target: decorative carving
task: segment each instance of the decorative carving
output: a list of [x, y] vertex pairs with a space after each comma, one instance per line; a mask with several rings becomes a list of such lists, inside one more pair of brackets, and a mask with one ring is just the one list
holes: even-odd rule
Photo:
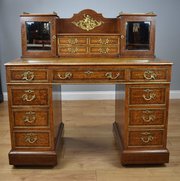
[[79, 22], [72, 22], [74, 25], [84, 30], [89, 31], [95, 28], [96, 27], [100, 26], [104, 23], [103, 21], [99, 21], [95, 20], [89, 15], [84, 14], [83, 17], [84, 15], [84, 19], [82, 20], [77, 21]]

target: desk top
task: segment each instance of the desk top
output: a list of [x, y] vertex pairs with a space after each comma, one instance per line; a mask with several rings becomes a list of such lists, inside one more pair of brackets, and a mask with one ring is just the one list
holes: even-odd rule
[[172, 65], [173, 63], [167, 60], [163, 60], [156, 58], [114, 58], [18, 58], [14, 60], [5, 64], [6, 66], [17, 65], [59, 65], [101, 65]]

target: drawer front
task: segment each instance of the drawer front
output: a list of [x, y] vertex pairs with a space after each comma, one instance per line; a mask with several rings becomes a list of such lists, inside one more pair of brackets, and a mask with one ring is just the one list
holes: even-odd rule
[[128, 146], [163, 146], [164, 132], [163, 130], [146, 130], [144, 131], [129, 131], [129, 135]]
[[139, 109], [141, 110], [137, 109], [130, 109], [129, 112], [129, 124], [130, 126], [134, 126], [151, 125], [164, 125], [166, 118], [166, 109]]
[[151, 104], [165, 104], [166, 102], [166, 88], [162, 87], [164, 88], [159, 87], [159, 88], [146, 87], [144, 88], [130, 88], [129, 95], [130, 93], [129, 99], [130, 105], [141, 104], [141, 105], [144, 104], [144, 105]]
[[72, 36], [68, 37], [60, 37], [62, 36], [58, 37], [58, 45], [61, 45], [59, 46], [64, 45], [86, 45], [88, 42], [88, 38], [86, 37], [78, 37], [74, 36], [70, 37]]
[[74, 69], [65, 69], [61, 70], [54, 70], [53, 73], [53, 81], [56, 82], [60, 82], [67, 81], [65, 82], [78, 81], [87, 81], [94, 80], [92, 81], [98, 80], [96, 81], [103, 80], [108, 82], [111, 81], [124, 81], [125, 79], [125, 70], [123, 69], [119, 69], [110, 71], [105, 69], [92, 69], [94, 70], [88, 69], [79, 69], [78, 71]]
[[48, 105], [48, 90], [47, 88], [41, 89], [36, 89], [32, 88], [28, 89], [13, 89], [12, 87], [11, 91], [12, 101], [12, 105], [20, 105], [18, 106], [23, 105]]
[[18, 128], [23, 127], [21, 128], [28, 127], [49, 127], [49, 112], [46, 110], [39, 110], [35, 109], [37, 110], [23, 110], [25, 111], [19, 110], [13, 110], [13, 120], [14, 128]]
[[50, 137], [49, 132], [38, 132], [32, 131], [34, 132], [23, 131], [25, 132], [14, 132], [14, 144], [15, 148], [32, 147], [37, 147], [35, 148], [40, 147], [50, 147]]
[[70, 46], [72, 47], [59, 46], [58, 49], [58, 53], [61, 54], [69, 54], [67, 55], [71, 54], [69, 55], [73, 54], [71, 55], [80, 54], [84, 54], [88, 52], [88, 48], [85, 46]]
[[43, 82], [48, 82], [48, 75], [47, 70], [37, 70], [33, 69], [29, 70], [20, 70], [16, 69], [14, 70], [10, 70], [10, 80], [8, 81], [13, 82], [40, 82], [38, 81]]
[[93, 54], [108, 54], [106, 55], [111, 54], [118, 54], [119, 52], [119, 47], [117, 46], [103, 46], [105, 47], [101, 46], [92, 46], [89, 48], [89, 52]]
[[130, 70], [130, 80], [133, 81], [170, 81], [170, 79], [168, 69], [162, 69], [156, 68], [158, 69], [136, 69]]
[[90, 44], [99, 45], [109, 45], [107, 44], [113, 45], [117, 44], [118, 46], [119, 42], [119, 37], [107, 37], [109, 36], [105, 37], [101, 36], [102, 37], [98, 36], [100, 37], [91, 37], [90, 40]]

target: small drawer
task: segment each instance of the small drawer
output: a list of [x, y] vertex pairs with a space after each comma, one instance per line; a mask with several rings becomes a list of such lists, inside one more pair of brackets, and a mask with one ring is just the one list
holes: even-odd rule
[[135, 126], [152, 125], [159, 125], [164, 126], [166, 118], [166, 109], [130, 109], [129, 112], [129, 126]]
[[14, 144], [15, 148], [36, 147], [36, 148], [39, 147], [50, 147], [50, 137], [49, 132], [40, 132], [32, 131], [34, 132], [24, 131], [21, 132], [19, 131], [15, 132], [14, 133]]
[[142, 131], [129, 131], [128, 147], [129, 146], [163, 146], [164, 132], [163, 130], [144, 130]]
[[58, 50], [59, 55], [65, 54], [72, 55], [80, 54], [84, 54], [88, 52], [88, 48], [85, 46], [74, 46], [68, 47], [64, 46], [60, 46], [59, 45]]
[[46, 128], [50, 127], [49, 122], [49, 114], [48, 110], [43, 110], [39, 109], [33, 110], [17, 110], [17, 109], [12, 111], [13, 117], [13, 127], [16, 128], [33, 127], [46, 127]]
[[58, 45], [61, 45], [59, 46], [64, 45], [86, 45], [88, 43], [88, 39], [85, 37], [78, 37], [74, 36], [70, 37], [72, 36], [66, 37], [68, 36], [64, 37], [60, 37], [62, 36], [58, 37]]
[[130, 105], [136, 105], [136, 104], [140, 105], [157, 104], [165, 104], [166, 102], [166, 88], [164, 87], [154, 88], [156, 87], [150, 87], [138, 88], [134, 87], [129, 89], [129, 101]]
[[130, 81], [170, 81], [170, 74], [168, 70], [169, 69], [163, 69], [157, 68], [155, 69], [134, 69], [130, 70]]
[[91, 80], [94, 81], [100, 81], [104, 80], [105, 82], [118, 81], [124, 81], [125, 79], [125, 70], [123, 69], [112, 70], [109, 72], [110, 69], [95, 69], [93, 68], [92, 70], [87, 68], [88, 69], [80, 69], [80, 67], [77, 71], [77, 69], [69, 68], [71, 69], [54, 70], [53, 73], [53, 81], [56, 82], [65, 82], [63, 81], [69, 82], [73, 81], [73, 82], [77, 81], [78, 82], [83, 81], [90, 82]]
[[119, 52], [119, 47], [117, 46], [92, 46], [89, 48], [89, 52], [93, 54], [108, 54], [106, 55], [111, 54], [118, 54]]
[[99, 45], [106, 45], [110, 44], [111, 45], [112, 44], [113, 45], [117, 44], [118, 46], [119, 42], [119, 38], [117, 37], [106, 37], [102, 36], [100, 37], [90, 37], [90, 44]]
[[49, 98], [48, 88], [41, 88], [37, 89], [31, 88], [24, 89], [18, 88], [20, 89], [16, 88], [17, 89], [12, 88], [11, 90], [12, 104], [13, 105], [18, 105], [16, 106], [25, 105], [48, 105], [48, 96]]
[[9, 71], [9, 76], [10, 74], [9, 82], [48, 82], [48, 75], [47, 70], [27, 69], [28, 70], [24, 69], [22, 70], [16, 69], [12, 69], [10, 70]]

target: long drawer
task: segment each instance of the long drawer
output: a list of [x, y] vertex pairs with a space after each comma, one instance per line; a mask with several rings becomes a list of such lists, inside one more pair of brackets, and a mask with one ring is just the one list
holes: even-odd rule
[[112, 69], [112, 70], [104, 68], [104, 69], [93, 68], [93, 70], [92, 70], [88, 68], [78, 68], [80, 69], [74, 68], [64, 68], [66, 69], [61, 69], [53, 70], [53, 82], [78, 82], [83, 81], [87, 82], [94, 81], [92, 82], [99, 81], [110, 82], [117, 81], [125, 81], [125, 70], [123, 69]]

